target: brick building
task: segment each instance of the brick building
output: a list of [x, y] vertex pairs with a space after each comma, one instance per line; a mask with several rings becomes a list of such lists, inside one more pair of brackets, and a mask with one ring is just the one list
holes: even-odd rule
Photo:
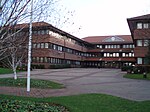
[[[35, 67], [39, 66], [43, 66], [45, 68], [52, 68], [53, 65], [69, 65], [72, 67], [100, 67], [119, 68], [125, 65], [131, 65], [135, 63], [134, 52], [134, 45], [132, 39], [130, 35], [126, 35], [104, 36], [96, 36], [86, 37], [82, 39], [80, 39], [49, 24], [45, 22], [35, 22], [37, 23], [33, 23], [33, 29], [32, 50], [32, 65]], [[22, 32], [21, 32], [16, 35], [23, 36], [28, 34], [29, 25], [27, 24], [21, 24], [16, 26], [17, 29], [23, 28]]]
[[95, 67], [99, 66], [100, 67], [115, 68], [119, 68], [123, 66], [131, 65], [135, 63], [134, 52], [133, 53], [134, 47], [133, 42], [131, 36], [129, 35], [117, 35], [115, 36], [94, 36], [83, 38], [86, 41], [93, 44], [94, 45], [92, 49], [88, 49], [87, 52], [90, 55], [86, 58], [85, 62], [87, 66]]
[[146, 62], [148, 62], [146, 58], [145, 57], [146, 53], [147, 55], [148, 49], [148, 42], [150, 39], [150, 14], [146, 15], [130, 18], [127, 19], [128, 23], [131, 33], [135, 46], [134, 50], [136, 61], [136, 65], [141, 66], [139, 65], [144, 65], [149, 64]]

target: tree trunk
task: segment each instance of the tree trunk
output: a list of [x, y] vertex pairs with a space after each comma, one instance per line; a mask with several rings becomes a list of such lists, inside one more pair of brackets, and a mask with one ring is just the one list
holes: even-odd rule
[[16, 68], [13, 68], [14, 76], [15, 81], [17, 78]]

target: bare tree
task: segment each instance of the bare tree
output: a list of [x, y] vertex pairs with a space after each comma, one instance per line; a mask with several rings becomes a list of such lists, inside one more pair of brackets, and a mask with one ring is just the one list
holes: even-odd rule
[[[28, 34], [24, 35], [25, 36], [19, 35], [25, 32], [22, 30], [29, 28], [29, 23], [28, 25], [30, 18], [29, 20], [30, 14], [30, 1], [32, 0], [0, 0], [0, 46], [0, 60], [8, 67], [12, 68], [12, 69], [14, 73], [14, 79], [17, 79], [16, 70], [19, 64], [26, 55], [26, 52], [27, 48], [25, 43], [27, 42]], [[61, 27], [61, 26], [66, 24], [69, 20], [70, 19], [68, 18], [73, 16], [73, 11], [67, 11], [61, 7], [60, 8], [56, 8], [58, 7], [57, 3], [60, 1], [54, 0], [33, 0], [33, 13], [32, 11], [33, 17], [33, 22], [42, 21], [47, 21], [57, 26]], [[69, 17], [62, 15], [61, 13], [66, 11], [66, 14], [65, 12], [66, 15], [70, 14]], [[20, 23], [28, 23], [26, 24], [17, 25]]]

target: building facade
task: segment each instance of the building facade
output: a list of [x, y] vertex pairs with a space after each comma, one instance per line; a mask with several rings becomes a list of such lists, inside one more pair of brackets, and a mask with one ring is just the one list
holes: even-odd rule
[[136, 60], [136, 65], [139, 66], [147, 65], [148, 63], [147, 58], [145, 58], [146, 55], [148, 51], [148, 43], [150, 39], [150, 14], [149, 14], [147, 15], [146, 15], [130, 18], [127, 19], [128, 23], [130, 29], [134, 44], [135, 45], [134, 52]]
[[[120, 68], [124, 66], [135, 64], [134, 51], [134, 44], [130, 35], [126, 35], [106, 36], [96, 36], [86, 37], [82, 39], [80, 39], [53, 26], [52, 25], [45, 22], [35, 22], [37, 23], [33, 23], [33, 29], [32, 33], [33, 37], [32, 42], [32, 65], [35, 69], [39, 66], [43, 66], [43, 68], [52, 68], [52, 66], [57, 65], [68, 65], [72, 67], [99, 67], [116, 68]], [[29, 26], [28, 24], [20, 24], [22, 25], [17, 25], [16, 28], [19, 29], [23, 27], [23, 30], [19, 33], [16, 35], [23, 36], [25, 33], [27, 36], [28, 32]], [[26, 59], [23, 63], [27, 63]]]
[[86, 66], [93, 67], [99, 67], [116, 68], [121, 68], [123, 66], [133, 65], [135, 63], [134, 52], [134, 45], [132, 39], [130, 35], [118, 35], [116, 36], [94, 36], [83, 38], [86, 41], [93, 44], [94, 45], [92, 49], [88, 49], [87, 52], [89, 55], [85, 60]]

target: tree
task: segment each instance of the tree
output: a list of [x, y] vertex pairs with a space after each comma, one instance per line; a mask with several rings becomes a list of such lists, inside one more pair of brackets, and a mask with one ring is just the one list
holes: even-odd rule
[[[27, 48], [26, 41], [27, 43], [28, 34], [27, 34], [23, 36], [20, 35], [27, 26], [28, 28], [30, 17], [30, 4], [31, 0], [1, 0], [0, 3], [0, 12], [1, 10], [0, 19], [0, 60], [8, 67], [12, 68], [12, 69], [14, 73], [14, 79], [17, 79], [16, 70], [19, 64], [26, 55]], [[64, 10], [56, 8], [58, 1], [54, 0], [33, 0], [33, 4], [34, 4], [32, 12], [34, 22], [45, 20], [47, 20], [52, 23], [56, 25], [53, 26], [60, 26], [66, 24], [69, 19], [65, 15], [62, 20], [61, 10], [62, 11]], [[70, 13], [68, 10], [67, 14], [73, 15], [71, 11]], [[20, 23], [28, 23], [26, 24], [22, 24], [21, 26], [17, 25]], [[21, 36], [16, 36], [19, 35]]]

